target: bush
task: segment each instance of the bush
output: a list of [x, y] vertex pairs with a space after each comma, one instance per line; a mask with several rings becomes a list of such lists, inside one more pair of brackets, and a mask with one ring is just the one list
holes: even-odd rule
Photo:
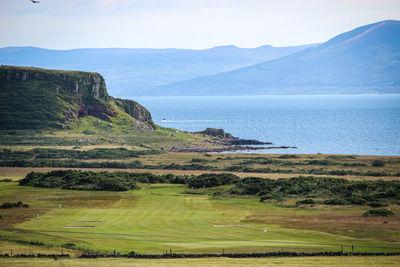
[[382, 160], [375, 160], [372, 162], [372, 166], [375, 167], [384, 167], [385, 165], [384, 161]]
[[279, 158], [284, 159], [293, 159], [298, 158], [298, 156], [293, 154], [282, 154], [284, 155], [280, 155]]
[[25, 208], [29, 208], [29, 205], [27, 204], [25, 204], [20, 201], [16, 203], [2, 203], [4, 204], [0, 205], [0, 209], [6, 209], [21, 208], [19, 207]]
[[385, 217], [394, 216], [394, 213], [391, 211], [387, 209], [373, 209], [368, 211], [363, 214], [364, 217], [375, 217], [380, 216]]
[[400, 181], [395, 180], [391, 181], [376, 180], [372, 181], [352, 181], [343, 179], [324, 177], [308, 177], [301, 176], [288, 179], [280, 179], [274, 180], [265, 178], [249, 177], [243, 179], [236, 183], [229, 191], [231, 194], [246, 195], [258, 195], [263, 197], [262, 201], [266, 199], [281, 199], [293, 197], [300, 198], [322, 198], [327, 199], [324, 204], [333, 205], [338, 205], [353, 204], [364, 205], [369, 202], [376, 202], [383, 199], [395, 201], [400, 199]]
[[347, 202], [349, 202], [351, 204], [361, 205], [365, 205], [367, 202], [364, 198], [357, 196], [352, 196], [348, 198], [347, 197]]
[[298, 205], [309, 204], [316, 204], [316, 202], [312, 199], [305, 199], [303, 200], [297, 201], [296, 203], [297, 207]]
[[75, 249], [76, 247], [77, 246], [73, 243], [66, 243], [60, 246], [63, 248], [70, 249]]
[[328, 205], [346, 205], [349, 203], [346, 200], [335, 198], [331, 199], [329, 199], [324, 201], [323, 204]]
[[374, 208], [383, 207], [388, 205], [386, 204], [385, 204], [378, 202], [369, 202], [367, 205]]
[[207, 173], [209, 174], [204, 174], [197, 176], [192, 176], [188, 181], [188, 187], [191, 188], [206, 188], [218, 186], [223, 185], [228, 185], [233, 184], [239, 181], [240, 181], [239, 177], [235, 175], [228, 173], [218, 173], [220, 174], [212, 173]]

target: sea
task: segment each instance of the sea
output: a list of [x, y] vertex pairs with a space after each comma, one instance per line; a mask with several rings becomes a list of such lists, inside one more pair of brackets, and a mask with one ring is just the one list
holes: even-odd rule
[[223, 129], [234, 136], [244, 139], [254, 139], [266, 142], [271, 142], [276, 146], [287, 146], [298, 147], [294, 149], [278, 149], [247, 151], [241, 152], [256, 153], [340, 154], [359, 155], [383, 155], [400, 156], [400, 95], [284, 95], [261, 96], [223, 96], [137, 97], [131, 98], [143, 105], [151, 112], [154, 122], [162, 126], [187, 131], [199, 131], [209, 128], [216, 128]]

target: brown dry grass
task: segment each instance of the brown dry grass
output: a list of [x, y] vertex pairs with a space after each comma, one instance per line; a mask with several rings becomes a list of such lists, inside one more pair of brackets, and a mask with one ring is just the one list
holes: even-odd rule
[[390, 207], [396, 214], [392, 217], [363, 217], [363, 213], [369, 209], [368, 207], [359, 207], [355, 206], [341, 207], [337, 207], [320, 205], [311, 206], [301, 208], [283, 209], [278, 210], [274, 209], [256, 212], [242, 220], [243, 223], [250, 222], [269, 224], [277, 224], [292, 229], [300, 229], [321, 231], [338, 234], [342, 233], [346, 236], [350, 236], [362, 238], [367, 237], [374, 232], [380, 232], [377, 236], [379, 240], [392, 241], [400, 241], [400, 234], [393, 234], [400, 229], [400, 207], [396, 205]]

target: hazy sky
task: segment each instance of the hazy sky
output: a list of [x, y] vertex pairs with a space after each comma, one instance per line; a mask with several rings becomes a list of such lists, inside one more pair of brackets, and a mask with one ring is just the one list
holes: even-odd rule
[[400, 19], [400, 0], [196, 0], [41, 0], [41, 4], [34, 4], [29, 0], [0, 0], [0, 47], [9, 46], [34, 46], [57, 49], [64, 49], [88, 47], [123, 47], [134, 48], [141, 47], [164, 48], [168, 47], [201, 49], [215, 46], [232, 44], [242, 47], [255, 47], [267, 44], [278, 46], [286, 46], [319, 42], [323, 42], [338, 34], [362, 25], [389, 19]]

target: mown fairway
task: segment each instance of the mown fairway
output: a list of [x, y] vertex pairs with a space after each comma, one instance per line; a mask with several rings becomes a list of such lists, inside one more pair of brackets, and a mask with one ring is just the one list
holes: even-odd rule
[[[369, 208], [357, 206], [331, 207], [320, 205], [310, 208], [296, 208], [292, 206], [278, 206], [273, 203], [260, 203], [256, 197], [229, 197], [217, 198], [204, 194], [185, 194], [186, 188], [182, 185], [142, 185], [142, 189], [125, 192], [94, 192], [22, 187], [14, 183], [0, 183], [0, 202], [11, 202], [22, 201], [32, 206], [28, 209], [1, 210], [3, 229], [13, 227], [20, 230], [1, 230], [2, 239], [13, 240], [37, 241], [54, 248], [60, 248], [67, 243], [72, 243], [78, 248], [113, 252], [114, 249], [122, 253], [133, 251], [147, 253], [184, 252], [247, 252], [289, 250], [303, 251], [340, 250], [343, 243], [345, 251], [351, 251], [351, 245], [355, 245], [355, 251], [400, 251], [399, 237], [400, 211], [397, 204], [391, 207], [397, 216], [386, 218], [365, 218], [361, 215]], [[36, 218], [36, 212], [40, 212], [40, 219]], [[63, 206], [59, 210], [59, 202]]]

